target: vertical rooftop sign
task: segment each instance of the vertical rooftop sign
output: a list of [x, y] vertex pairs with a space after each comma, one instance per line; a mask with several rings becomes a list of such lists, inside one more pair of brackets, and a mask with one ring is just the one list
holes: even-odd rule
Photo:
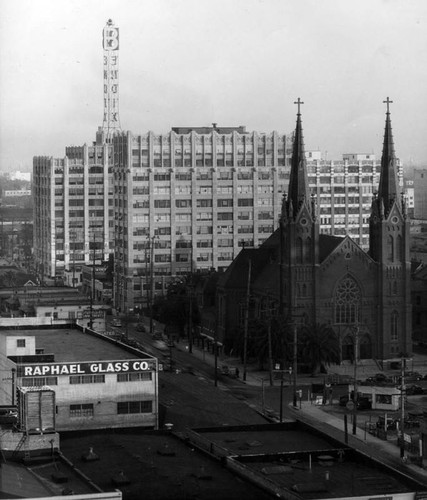
[[106, 135], [106, 140], [110, 139], [113, 133], [120, 130], [119, 107], [119, 28], [114, 26], [113, 22], [110, 18], [103, 30], [103, 45], [104, 55], [103, 59], [104, 101], [103, 130]]

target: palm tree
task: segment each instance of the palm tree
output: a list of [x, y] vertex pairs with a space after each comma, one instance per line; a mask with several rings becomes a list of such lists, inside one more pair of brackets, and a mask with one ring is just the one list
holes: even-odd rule
[[281, 316], [275, 316], [270, 319], [259, 319], [253, 328], [252, 343], [253, 348], [258, 358], [262, 370], [264, 362], [268, 360], [269, 354], [268, 322], [270, 321], [270, 326], [271, 348], [273, 361], [278, 361], [287, 363], [291, 360], [292, 354], [292, 350], [291, 346], [292, 340], [292, 334], [288, 320]]
[[303, 325], [299, 331], [300, 359], [311, 367], [312, 374], [316, 373], [323, 368], [331, 364], [339, 362], [339, 344], [337, 335], [329, 325], [317, 323], [313, 325]]

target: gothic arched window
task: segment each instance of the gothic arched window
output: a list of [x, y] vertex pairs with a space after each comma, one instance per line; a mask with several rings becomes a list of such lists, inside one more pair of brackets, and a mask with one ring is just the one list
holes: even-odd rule
[[359, 309], [361, 296], [361, 292], [359, 287], [355, 280], [351, 276], [347, 275], [339, 283], [335, 293], [335, 323], [344, 323], [348, 324], [357, 322], [359, 318]]
[[296, 263], [300, 264], [303, 263], [303, 242], [301, 238], [297, 238], [296, 243]]
[[311, 239], [312, 238], [308, 237], [305, 242], [304, 249], [304, 261], [305, 263], [309, 263], [311, 259]]
[[391, 342], [397, 342], [399, 338], [398, 337], [398, 330], [399, 316], [397, 311], [393, 311], [391, 314], [390, 336], [390, 338]]
[[396, 258], [399, 262], [400, 261], [402, 260], [403, 246], [403, 240], [401, 235], [398, 235], [396, 241]]
[[390, 261], [394, 261], [394, 241], [392, 236], [390, 235], [387, 240], [387, 246], [388, 258]]

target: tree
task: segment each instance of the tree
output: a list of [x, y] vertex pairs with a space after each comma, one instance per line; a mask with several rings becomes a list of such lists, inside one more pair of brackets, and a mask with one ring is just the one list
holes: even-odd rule
[[317, 323], [313, 325], [303, 325], [298, 332], [298, 341], [300, 348], [300, 352], [299, 359], [310, 366], [312, 375], [316, 373], [323, 368], [331, 364], [339, 362], [339, 345], [338, 338], [334, 330], [329, 325]]
[[159, 321], [167, 326], [171, 325], [178, 329], [181, 337], [185, 335], [185, 328], [189, 321], [190, 307], [190, 299], [192, 307], [192, 325], [200, 324], [200, 313], [197, 304], [196, 298], [191, 294], [186, 280], [182, 279], [178, 279], [171, 282], [166, 293], [166, 297], [157, 299], [154, 305], [155, 315]]

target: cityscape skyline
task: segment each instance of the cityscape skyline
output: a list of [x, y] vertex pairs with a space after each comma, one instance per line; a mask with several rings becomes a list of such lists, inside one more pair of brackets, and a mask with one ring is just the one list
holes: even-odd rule
[[299, 95], [305, 101], [303, 126], [308, 150], [320, 150], [327, 159], [341, 159], [342, 154], [355, 152], [379, 155], [381, 151], [384, 104], [387, 95], [394, 103], [391, 108], [398, 139], [396, 148], [404, 166], [425, 164], [427, 156], [427, 123], [424, 119], [427, 109], [427, 66], [419, 61], [427, 61], [427, 4], [418, 0], [408, 3], [398, 0], [346, 3], [337, 0], [293, 2], [270, 1], [197, 2], [193, 0], [148, 2], [125, 1], [57, 2], [46, 0], [9, 2], [0, 0], [3, 15], [1, 21], [0, 96], [0, 171], [31, 170], [33, 155], [63, 157], [67, 145], [90, 144], [102, 122], [102, 30], [109, 17], [120, 29], [120, 116], [122, 129], [138, 134], [151, 130], [161, 135], [175, 126], [210, 126], [214, 121], [221, 126], [246, 126], [247, 130], [276, 131], [287, 134], [292, 130], [296, 108], [293, 103]]

